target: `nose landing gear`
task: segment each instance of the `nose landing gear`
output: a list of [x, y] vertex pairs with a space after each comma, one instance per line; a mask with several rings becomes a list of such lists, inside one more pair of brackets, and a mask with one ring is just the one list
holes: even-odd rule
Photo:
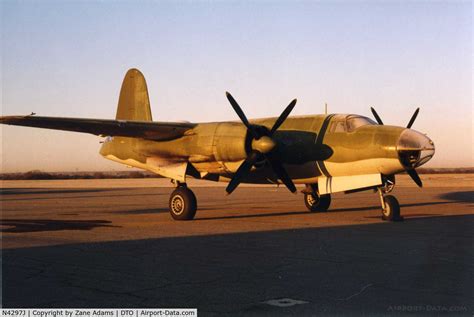
[[403, 221], [403, 217], [400, 214], [400, 206], [398, 201], [395, 196], [391, 195], [385, 195], [394, 189], [395, 182], [394, 178], [389, 178], [385, 180], [385, 185], [382, 187], [378, 187], [378, 191], [381, 203], [382, 209], [382, 219], [386, 221]]

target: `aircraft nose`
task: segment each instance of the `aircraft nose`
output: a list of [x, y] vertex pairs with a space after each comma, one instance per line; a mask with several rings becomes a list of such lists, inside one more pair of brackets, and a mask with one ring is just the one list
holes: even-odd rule
[[430, 160], [433, 156], [435, 152], [435, 147], [433, 141], [425, 135], [419, 132], [409, 129], [405, 129], [401, 134], [398, 141], [397, 146], [397, 150], [401, 163], [407, 168], [415, 168], [420, 166], [424, 164]]

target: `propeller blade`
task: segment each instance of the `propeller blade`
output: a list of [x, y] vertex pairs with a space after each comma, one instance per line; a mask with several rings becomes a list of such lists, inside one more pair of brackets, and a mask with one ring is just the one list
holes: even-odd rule
[[270, 163], [273, 170], [277, 176], [285, 185], [292, 193], [296, 193], [296, 188], [292, 180], [289, 176], [281, 163], [277, 158], [273, 157], [274, 156], [267, 155], [266, 157]]
[[410, 129], [414, 122], [419, 112], [420, 108], [417, 108], [411, 118], [407, 126], [408, 129]]
[[295, 106], [297, 101], [297, 99], [294, 99], [286, 108], [274, 124], [270, 132], [270, 136], [274, 135], [273, 134], [281, 125], [286, 119], [289, 115]]
[[233, 108], [236, 113], [247, 128], [252, 134], [255, 139], [258, 139], [258, 135], [253, 127], [249, 122], [243, 111], [235, 100], [229, 92], [226, 92], [226, 96]]
[[379, 125], [383, 125], [383, 122], [373, 107], [370, 108], [372, 113]]
[[231, 180], [226, 188], [227, 193], [230, 194], [234, 191], [241, 182], [244, 177], [248, 174], [252, 167], [256, 162], [260, 154], [258, 151], [252, 151], [250, 154], [239, 167], [238, 169]]
[[416, 184], [420, 187], [424, 186], [423, 185], [421, 180], [418, 174], [415, 169], [408, 169], [407, 172]]

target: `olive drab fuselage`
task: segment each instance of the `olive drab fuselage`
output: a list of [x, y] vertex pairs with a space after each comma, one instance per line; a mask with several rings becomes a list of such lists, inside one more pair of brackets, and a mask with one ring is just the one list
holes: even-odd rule
[[[147, 170], [180, 182], [185, 182], [187, 177], [217, 181], [228, 181], [234, 178], [234, 184], [229, 184], [229, 193], [241, 182], [254, 183], [276, 183], [282, 181], [294, 192], [292, 183], [309, 184], [319, 183], [331, 178], [328, 191], [333, 192], [338, 185], [340, 190], [379, 185], [381, 181], [380, 175], [391, 175], [405, 171], [417, 180], [415, 168], [427, 162], [434, 155], [434, 144], [427, 136], [410, 129], [418, 113], [417, 109], [406, 128], [385, 125], [372, 108], [377, 123], [363, 116], [337, 114], [288, 117], [296, 103], [296, 99], [289, 104], [278, 118], [248, 120], [240, 107], [230, 93], [225, 94], [241, 121], [201, 123], [153, 121], [146, 82], [142, 73], [136, 69], [130, 69], [126, 74], [122, 83], [115, 120], [55, 117], [42, 117], [34, 115], [0, 117], [0, 124], [7, 124], [88, 133], [106, 137], [99, 153], [109, 159], [131, 166]], [[358, 176], [351, 181], [343, 177]], [[341, 186], [350, 182], [350, 186]]]
[[[372, 174], [376, 173], [389, 175], [405, 171], [396, 149], [402, 132], [407, 128], [373, 124], [366, 124], [349, 131], [346, 120], [352, 115], [316, 115], [307, 116], [289, 117], [275, 134], [274, 139], [277, 144], [275, 151], [279, 151], [279, 156], [287, 168], [289, 174], [295, 183], [313, 183], [321, 176], [342, 176]], [[105, 157], [124, 164], [156, 172], [156, 167], [179, 166], [187, 163], [188, 176], [226, 182], [237, 169], [249, 153], [249, 139], [246, 128], [241, 122], [220, 122], [218, 123], [200, 123], [177, 139], [165, 141], [153, 141], [134, 138], [118, 137], [110, 138], [104, 142], [100, 153]], [[275, 183], [277, 180], [270, 169], [263, 163], [255, 168], [245, 182], [252, 183]], [[251, 123], [270, 128], [277, 118], [251, 120]]]

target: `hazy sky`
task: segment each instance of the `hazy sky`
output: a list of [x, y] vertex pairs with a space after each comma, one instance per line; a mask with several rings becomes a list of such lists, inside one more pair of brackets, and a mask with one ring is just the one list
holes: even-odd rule
[[[472, 67], [472, 5], [470, 1], [437, 3], [410, 2], [212, 1], [201, 2], [181, 1], [134, 2], [122, 1], [1, 1], [1, 51], [2, 115], [28, 114], [34, 110], [38, 115], [103, 118], [114, 118], [122, 79], [128, 68], [138, 67], [147, 79], [154, 120], [165, 121], [189, 120], [194, 122], [238, 119], [224, 96], [227, 89], [235, 96], [249, 117], [278, 116], [292, 98], [299, 98], [293, 114], [314, 114], [323, 112], [326, 101], [330, 112], [370, 115], [369, 107], [374, 105], [385, 123], [405, 126], [417, 106], [422, 107], [414, 128], [429, 135], [436, 143], [436, 156], [427, 166], [473, 166]], [[92, 135], [18, 127], [2, 126], [2, 170], [8, 172], [38, 169], [49, 171], [123, 169], [121, 165], [105, 160], [98, 154], [100, 138]]]

